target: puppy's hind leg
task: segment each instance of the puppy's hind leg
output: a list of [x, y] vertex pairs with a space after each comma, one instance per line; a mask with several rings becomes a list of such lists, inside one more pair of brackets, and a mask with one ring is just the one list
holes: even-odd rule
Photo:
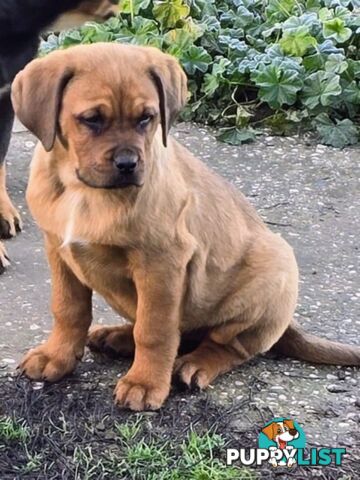
[[[207, 337], [196, 350], [178, 359], [176, 364], [175, 371], [180, 380], [189, 386], [207, 387], [219, 374], [224, 373], [245, 362], [260, 353], [267, 352], [280, 338], [292, 320], [296, 303], [297, 291], [291, 281], [285, 288], [277, 287], [276, 272], [270, 272], [262, 277], [261, 281], [253, 280], [244, 288], [238, 292], [243, 302], [243, 307], [237, 317], [213, 328], [209, 332]], [[263, 296], [259, 298], [258, 291], [263, 291]], [[265, 287], [269, 285], [275, 285], [275, 289]]]
[[14, 114], [10, 98], [10, 93], [5, 93], [0, 98], [0, 238], [10, 238], [16, 235], [21, 229], [21, 220], [19, 215], [12, 203], [9, 197], [6, 189], [5, 160], [10, 140], [14, 116]]
[[135, 345], [133, 333], [133, 325], [127, 324], [126, 325], [112, 326], [96, 326], [90, 330], [87, 342], [87, 346], [93, 351], [103, 353], [111, 357], [133, 357], [135, 350]]
[[[174, 372], [179, 379], [189, 387], [197, 387], [204, 389], [221, 374], [225, 373], [242, 364], [249, 360], [257, 354], [268, 351], [276, 341], [282, 334], [284, 329], [281, 327], [276, 328], [276, 323], [263, 319], [254, 326], [244, 330], [230, 339], [228, 334], [232, 331], [235, 331], [234, 324], [230, 326], [226, 324], [222, 327], [218, 327], [209, 332], [208, 336], [199, 346], [196, 350], [179, 358], [176, 363]], [[238, 331], [241, 331], [241, 322], [238, 323]]]

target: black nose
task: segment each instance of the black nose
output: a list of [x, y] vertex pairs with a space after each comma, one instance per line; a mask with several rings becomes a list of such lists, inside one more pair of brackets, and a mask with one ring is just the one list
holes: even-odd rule
[[116, 152], [114, 158], [114, 163], [121, 173], [128, 174], [134, 172], [138, 163], [139, 159], [138, 153], [132, 150], [126, 149]]
[[292, 436], [295, 436], [297, 434], [297, 430], [295, 429], [290, 429], [289, 432]]

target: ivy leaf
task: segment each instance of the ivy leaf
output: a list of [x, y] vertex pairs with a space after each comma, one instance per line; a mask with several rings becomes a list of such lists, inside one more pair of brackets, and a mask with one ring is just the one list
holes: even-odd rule
[[344, 101], [354, 105], [360, 105], [360, 88], [356, 81], [352, 81], [345, 85], [343, 89], [343, 95]]
[[343, 148], [348, 145], [352, 145], [357, 143], [359, 139], [359, 133], [357, 128], [352, 121], [348, 119], [340, 120], [336, 120], [335, 123], [325, 114], [319, 114], [313, 122], [319, 134], [321, 143], [338, 148]]
[[198, 18], [202, 18], [206, 15], [211, 15], [216, 13], [216, 10], [214, 4], [215, 4], [215, 0], [191, 0], [190, 4], [192, 17]]
[[324, 68], [325, 64], [325, 60], [324, 56], [317, 52], [316, 53], [304, 57], [303, 60], [303, 64], [305, 68], [307, 73], [310, 73], [315, 72]]
[[280, 111], [266, 118], [265, 122], [266, 126], [270, 127], [274, 134], [283, 136], [290, 135], [294, 132], [295, 127], [296, 129], [296, 125], [294, 122], [290, 121], [286, 113]]
[[318, 49], [321, 54], [327, 54], [327, 55], [339, 53], [343, 54], [345, 53], [343, 48], [336, 47], [334, 44], [333, 40], [329, 39], [326, 39], [326, 40], [318, 45]]
[[306, 10], [309, 11], [313, 12], [317, 12], [320, 10], [321, 6], [321, 0], [307, 0], [306, 3]]
[[154, 20], [146, 19], [141, 19], [141, 17], [135, 17], [133, 22], [130, 27], [125, 27], [121, 29], [115, 36], [116, 41], [120, 43], [130, 43], [140, 45], [151, 45], [159, 47], [163, 46], [162, 45], [162, 39], [160, 38], [157, 24]]
[[355, 60], [349, 59], [348, 62], [348, 72], [351, 78], [355, 78], [360, 79], [360, 60]]
[[[67, 47], [81, 43], [89, 43], [82, 36], [78, 30], [69, 30], [71, 31], [65, 33], [62, 38], [62, 43], [64, 47]], [[97, 33], [95, 29], [91, 29], [91, 35], [94, 34], [94, 35]], [[90, 26], [89, 29], [90, 31]]]
[[313, 110], [317, 105], [330, 106], [334, 97], [340, 95], [342, 91], [340, 84], [340, 77], [336, 74], [330, 72], [320, 71], [310, 75], [305, 81], [302, 96], [302, 101], [304, 105]]
[[318, 13], [319, 19], [323, 22], [324, 22], [330, 19], [334, 18], [334, 12], [328, 8], [326, 7], [322, 8], [321, 8]]
[[254, 130], [250, 128], [239, 129], [236, 127], [231, 127], [229, 128], [225, 128], [221, 129], [220, 133], [217, 137], [217, 139], [223, 142], [227, 143], [231, 145], [240, 145], [244, 143], [248, 143], [254, 141], [256, 138], [256, 134]]
[[353, 3], [354, 5], [354, 0], [325, 0], [325, 3], [327, 6], [332, 8], [340, 5], [344, 7], [348, 7], [350, 3]]
[[212, 57], [208, 53], [203, 47], [198, 47], [193, 45], [183, 53], [180, 58], [182, 64], [187, 73], [191, 75], [195, 74], [196, 71], [199, 71], [203, 73], [207, 72], [208, 68], [212, 61]]
[[302, 89], [303, 83], [298, 73], [294, 70], [290, 71], [283, 70], [273, 65], [268, 65], [260, 71], [253, 73], [251, 77], [257, 86], [260, 87], [259, 94], [260, 99], [267, 102], [271, 107], [277, 109], [286, 104], [291, 105], [295, 103], [296, 100], [297, 92]]
[[242, 27], [246, 27], [253, 24], [254, 18], [254, 14], [248, 10], [245, 6], [239, 6], [237, 10], [238, 20], [238, 25]]
[[296, 4], [295, 0], [268, 0], [268, 4], [265, 9], [265, 15], [268, 20], [271, 24], [278, 22], [276, 21], [281, 21], [285, 20], [290, 17]]
[[214, 63], [212, 69], [211, 73], [206, 74], [204, 78], [204, 82], [202, 86], [201, 91], [206, 95], [210, 96], [214, 94], [219, 87], [225, 80], [223, 75], [226, 71], [227, 67], [229, 66], [230, 62], [227, 58], [221, 58], [218, 62]]
[[340, 74], [347, 70], [348, 66], [348, 64], [343, 55], [339, 54], [332, 54], [330, 55], [329, 55], [328, 59], [325, 63], [325, 70], [329, 72], [336, 73]]
[[316, 13], [309, 12], [299, 16], [301, 17], [296, 16], [292, 16], [285, 21], [282, 25], [282, 31], [294, 34], [299, 32], [301, 30], [306, 30], [306, 34], [307, 33], [315, 29], [320, 27], [320, 23], [318, 17]]
[[347, 41], [351, 37], [352, 33], [351, 29], [345, 26], [345, 21], [337, 17], [332, 19], [325, 21], [323, 25], [323, 34], [324, 38], [331, 38], [335, 39], [339, 43], [343, 43]]
[[177, 56], [176, 53], [178, 52], [182, 52], [189, 48], [193, 44], [193, 39], [189, 33], [182, 29], [172, 29], [167, 32], [164, 36], [165, 41], [170, 47], [168, 51], [173, 54]]
[[57, 49], [59, 49], [59, 37], [53, 34], [50, 34], [47, 38], [45, 42], [45, 40], [41, 40], [40, 47], [40, 56], [43, 56]]
[[153, 14], [156, 19], [160, 23], [163, 28], [170, 28], [175, 27], [178, 21], [183, 19], [188, 16], [190, 11], [190, 7], [185, 3], [181, 0], [154, 0]]
[[312, 47], [316, 47], [317, 43], [316, 38], [311, 35], [307, 33], [307, 29], [294, 33], [285, 33], [283, 37], [279, 43], [283, 51], [288, 54], [296, 57], [300, 57], [304, 56], [307, 51]]
[[194, 22], [194, 21], [190, 16], [183, 21], [182, 29], [187, 33], [189, 33], [194, 41], [201, 37], [205, 32], [207, 30], [207, 26], [201, 23]]
[[145, 10], [150, 4], [151, 0], [120, 0], [119, 6], [120, 12], [124, 13], [125, 14], [129, 14], [134, 13], [132, 14], [138, 15], [140, 11], [141, 10]]

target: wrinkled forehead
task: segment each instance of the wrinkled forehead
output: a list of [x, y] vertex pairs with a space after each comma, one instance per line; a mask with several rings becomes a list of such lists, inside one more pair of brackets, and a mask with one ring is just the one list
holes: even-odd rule
[[159, 100], [157, 91], [150, 74], [150, 66], [144, 65], [136, 65], [136, 57], [132, 61], [128, 58], [122, 59], [116, 58], [110, 63], [104, 61], [92, 66], [91, 62], [83, 68], [78, 68], [68, 85], [64, 96], [63, 105], [75, 114], [88, 110], [102, 107], [109, 114], [117, 116], [130, 116], [141, 114], [144, 108], [158, 108]]

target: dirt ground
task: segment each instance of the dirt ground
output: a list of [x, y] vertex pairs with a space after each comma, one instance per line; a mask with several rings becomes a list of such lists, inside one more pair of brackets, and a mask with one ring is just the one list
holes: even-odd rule
[[[360, 235], [360, 150], [356, 148], [341, 150], [308, 144], [297, 138], [262, 137], [256, 143], [238, 147], [232, 147], [218, 143], [208, 130], [192, 125], [178, 125], [174, 134], [207, 163], [243, 191], [273, 229], [283, 235], [294, 247], [299, 263], [301, 275], [300, 297], [296, 317], [308, 330], [326, 338], [358, 344], [360, 321], [359, 241]], [[73, 376], [55, 385], [32, 384], [26, 380], [17, 378], [14, 369], [25, 351], [43, 340], [51, 327], [51, 317], [48, 310], [50, 282], [40, 235], [27, 210], [24, 199], [29, 164], [35, 143], [33, 137], [20, 129], [14, 136], [8, 158], [10, 192], [24, 219], [24, 230], [17, 238], [5, 243], [13, 264], [0, 279], [0, 415], [23, 420], [34, 431], [28, 448], [32, 456], [41, 452], [40, 466], [27, 473], [18, 469], [25, 461], [24, 449], [0, 439], [0, 480], [16, 478], [37, 479], [84, 478], [70, 459], [76, 446], [92, 445], [94, 453], [99, 456], [114, 443], [111, 427], [115, 422], [127, 422], [135, 415], [118, 409], [112, 405], [112, 390], [118, 377], [128, 369], [128, 362], [99, 359], [88, 354]], [[346, 447], [347, 453], [343, 467], [299, 468], [289, 471], [267, 467], [254, 470], [261, 479], [290, 478], [357, 479], [360, 471], [360, 369], [310, 365], [291, 359], [278, 359], [263, 356], [256, 359], [220, 379], [205, 392], [188, 392], [175, 386], [169, 400], [160, 412], [147, 414], [144, 438], [161, 437], [175, 445], [180, 443], [191, 428], [218, 431], [226, 440], [226, 445], [232, 448], [256, 447], [258, 434], [265, 423], [276, 417], [289, 417], [299, 421], [306, 434], [308, 447]], [[119, 322], [115, 314], [97, 297], [94, 316], [97, 323], [109, 324]], [[100, 471], [94, 478], [133, 478], [125, 476], [104, 477]], [[217, 452], [221, 458], [226, 454], [224, 446]]]

